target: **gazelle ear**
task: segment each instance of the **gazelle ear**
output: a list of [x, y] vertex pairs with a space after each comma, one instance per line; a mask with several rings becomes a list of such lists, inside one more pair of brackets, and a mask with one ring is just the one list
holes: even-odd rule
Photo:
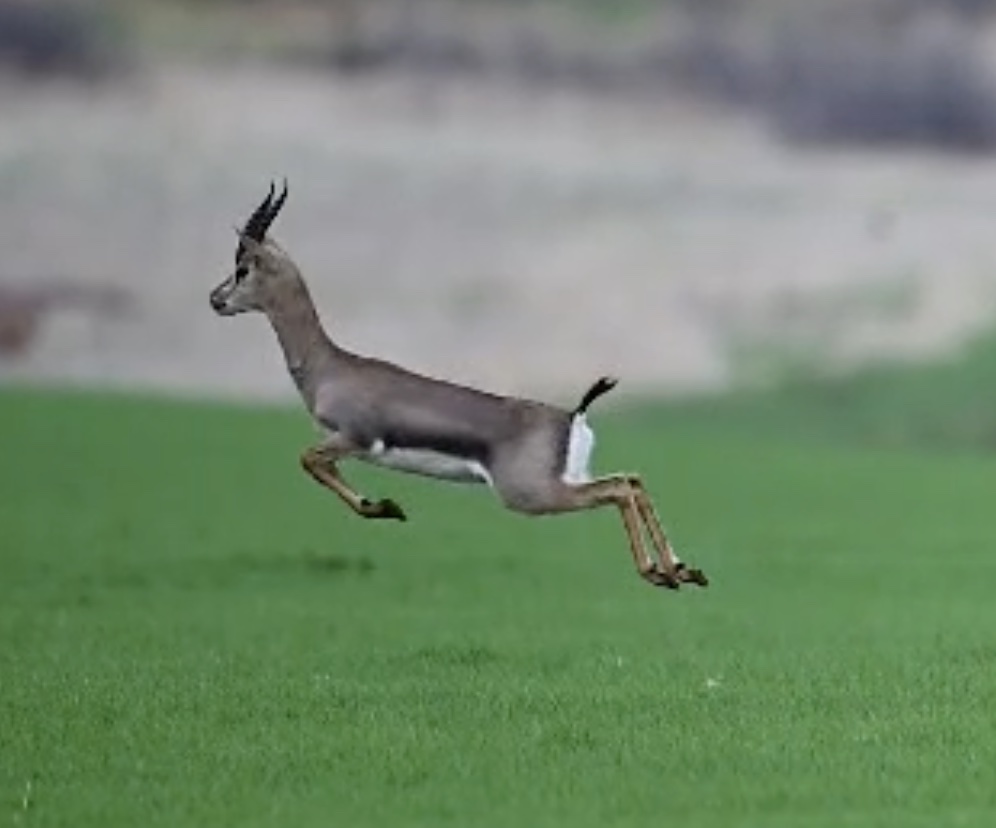
[[240, 246], [241, 250], [250, 255], [256, 256], [262, 253], [263, 249], [263, 245], [248, 235], [240, 228], [235, 227], [235, 232], [239, 239]]

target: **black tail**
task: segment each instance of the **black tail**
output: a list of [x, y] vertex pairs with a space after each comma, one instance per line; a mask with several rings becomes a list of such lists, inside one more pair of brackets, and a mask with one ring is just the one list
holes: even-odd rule
[[618, 381], [615, 377], [601, 377], [586, 392], [577, 406], [572, 412], [572, 416], [576, 416], [585, 412], [590, 405], [599, 397], [606, 393], [615, 387]]

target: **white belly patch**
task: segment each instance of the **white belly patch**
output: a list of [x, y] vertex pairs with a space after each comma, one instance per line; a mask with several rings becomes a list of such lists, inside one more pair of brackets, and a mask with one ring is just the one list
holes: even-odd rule
[[561, 479], [566, 483], [574, 485], [589, 482], [591, 478], [589, 468], [591, 455], [595, 442], [594, 433], [587, 423], [586, 417], [583, 413], [574, 417], [571, 423], [565, 460]]
[[378, 439], [363, 457], [367, 462], [387, 468], [458, 482], [491, 483], [491, 478], [486, 468], [478, 461], [425, 449], [385, 447], [384, 443]]

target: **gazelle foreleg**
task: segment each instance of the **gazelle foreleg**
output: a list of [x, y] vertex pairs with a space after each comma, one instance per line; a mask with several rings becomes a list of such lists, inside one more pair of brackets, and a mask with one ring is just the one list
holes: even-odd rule
[[702, 586], [708, 586], [708, 579], [700, 569], [687, 567], [676, 555], [663, 528], [653, 503], [640, 477], [636, 475], [629, 475], [629, 481], [635, 492], [635, 500], [641, 517], [651, 536], [662, 569], [675, 573], [678, 580], [684, 583], [692, 583]]
[[333, 442], [326, 442], [305, 450], [300, 458], [302, 466], [307, 473], [319, 483], [333, 492], [353, 511], [364, 518], [377, 519], [395, 519], [403, 521], [407, 519], [401, 507], [391, 499], [384, 499], [374, 502], [355, 491], [342, 477], [336, 462], [351, 454], [350, 450]]

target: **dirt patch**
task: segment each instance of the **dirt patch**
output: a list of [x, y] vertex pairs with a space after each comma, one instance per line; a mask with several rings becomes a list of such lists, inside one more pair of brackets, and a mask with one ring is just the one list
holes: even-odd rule
[[165, 69], [120, 89], [2, 86], [0, 133], [0, 283], [12, 289], [51, 282], [116, 286], [132, 298], [131, 311], [114, 317], [54, 306], [25, 352], [0, 360], [0, 380], [73, 382], [279, 399], [293, 393], [271, 333], [262, 318], [217, 319], [207, 305], [207, 292], [231, 269], [235, 226], [258, 201], [271, 178], [288, 175], [292, 197], [274, 233], [293, 253], [309, 279], [329, 328], [348, 347], [403, 361], [418, 369], [511, 391], [568, 399], [600, 372], [619, 374], [624, 391], [681, 392], [718, 389], [783, 373], [853, 366], [871, 358], [940, 354], [992, 319], [996, 164], [988, 160], [959, 161], [922, 154], [800, 153], [782, 148], [753, 126], [678, 102], [506, 88], [485, 83], [390, 77], [344, 80], [317, 71]]

